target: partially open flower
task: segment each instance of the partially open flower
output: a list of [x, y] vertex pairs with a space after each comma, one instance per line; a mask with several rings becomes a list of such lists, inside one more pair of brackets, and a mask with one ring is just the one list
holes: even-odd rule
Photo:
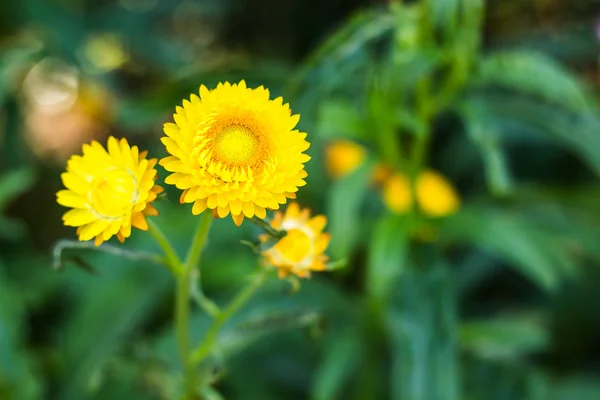
[[61, 205], [72, 208], [63, 215], [64, 225], [76, 227], [79, 240], [84, 241], [94, 239], [96, 246], [116, 235], [121, 242], [130, 235], [132, 226], [142, 230], [147, 230], [148, 226], [144, 216], [158, 215], [158, 211], [151, 203], [164, 188], [154, 184], [157, 159], [146, 159], [146, 152], [139, 153], [137, 146], [130, 147], [126, 139], [118, 140], [111, 136], [108, 140], [108, 152], [96, 141], [83, 145], [83, 156], [73, 155], [67, 163], [67, 171], [60, 176], [67, 190], [62, 190], [57, 193], [57, 202]]
[[164, 181], [184, 190], [180, 198], [181, 203], [193, 203], [192, 214], [198, 214], [209, 208], [216, 217], [223, 218], [230, 214], [236, 224], [240, 225], [245, 217], [265, 218], [267, 209], [276, 210], [290, 198], [296, 198], [295, 192], [306, 183], [304, 179], [307, 175], [303, 165], [311, 158], [303, 152], [311, 145], [305, 140], [306, 134], [294, 129], [299, 120], [299, 115], [293, 115], [288, 105], [280, 97], [270, 101], [268, 89], [261, 87], [254, 89], [247, 88], [242, 80], [239, 84], [219, 84], [215, 90], [209, 90], [204, 86], [200, 86], [200, 97], [192, 94], [191, 101], [184, 100], [174, 116], [175, 123], [165, 123], [164, 130], [166, 136], [161, 139], [170, 155], [159, 162], [172, 174]]
[[[265, 259], [265, 263], [278, 269], [279, 276], [284, 277], [293, 273], [299, 277], [309, 277], [312, 271], [321, 271], [326, 269], [328, 258], [324, 253], [330, 241], [330, 234], [322, 232], [327, 222], [326, 216], [318, 215], [311, 218], [309, 209], [300, 210], [298, 204], [293, 202], [288, 207], [285, 213], [277, 212], [270, 225], [277, 230], [284, 230], [288, 233], [272, 247], [262, 252]], [[266, 235], [261, 238], [264, 243], [270, 238]]]
[[[460, 199], [451, 183], [445, 178], [437, 172], [430, 170], [426, 170], [421, 172], [416, 181], [416, 200], [419, 207], [425, 215], [433, 217], [441, 217], [453, 214], [460, 208]], [[383, 189], [383, 200], [387, 207], [393, 212], [399, 214], [403, 214], [412, 210], [413, 204], [413, 197], [409, 178], [405, 175], [401, 173], [394, 173], [385, 183]]]

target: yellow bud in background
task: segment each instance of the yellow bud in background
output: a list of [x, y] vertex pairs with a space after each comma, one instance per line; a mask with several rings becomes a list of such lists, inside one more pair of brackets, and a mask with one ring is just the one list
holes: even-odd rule
[[[416, 197], [419, 207], [424, 214], [431, 217], [441, 217], [453, 214], [460, 208], [460, 199], [456, 191], [450, 182], [440, 174], [432, 170], [425, 170], [420, 173], [416, 183]], [[385, 205], [393, 212], [397, 214], [403, 214], [411, 211], [413, 206], [413, 199], [410, 182], [408, 176], [399, 172], [394, 174], [384, 183], [382, 195]]]
[[418, 203], [421, 209], [426, 215], [434, 217], [441, 217], [453, 214], [460, 208], [460, 199], [455, 189], [449, 181], [437, 172], [430, 170], [425, 170], [420, 174], [416, 187]]
[[352, 141], [346, 140], [334, 141], [325, 148], [325, 161], [327, 170], [330, 176], [335, 179], [343, 178], [357, 169], [362, 163], [366, 157], [366, 151], [364, 147]]

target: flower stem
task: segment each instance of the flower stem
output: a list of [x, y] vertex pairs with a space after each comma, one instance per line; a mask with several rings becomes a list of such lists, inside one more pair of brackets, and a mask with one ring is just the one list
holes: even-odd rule
[[181, 262], [179, 258], [174, 250], [172, 246], [164, 234], [156, 224], [152, 220], [148, 220], [148, 231], [153, 237], [156, 242], [162, 250], [165, 255], [166, 259], [166, 264], [170, 271], [177, 277], [181, 275], [183, 267]]
[[217, 317], [213, 322], [206, 333], [202, 341], [199, 345], [193, 352], [191, 356], [191, 363], [195, 365], [204, 360], [210, 353], [213, 348], [220, 330], [223, 326], [237, 311], [243, 307], [263, 284], [267, 275], [267, 270], [263, 268], [250, 282], [247, 286], [242, 289], [232, 300], [228, 305]]
[[190, 304], [190, 298], [193, 284], [196, 298], [201, 299], [200, 304], [203, 304], [205, 309], [210, 314], [218, 309], [216, 305], [202, 295], [199, 279], [200, 269], [196, 268], [200, 260], [203, 248], [206, 241], [213, 217], [208, 213], [204, 213], [201, 217], [193, 239], [188, 250], [185, 262], [182, 267], [182, 272], [178, 278], [177, 285], [175, 313], [177, 341], [181, 359], [184, 366], [184, 374], [187, 394], [193, 394], [196, 389], [196, 375], [194, 365], [191, 359], [190, 348], [189, 324]]
[[197, 266], [200, 260], [202, 251], [210, 228], [213, 217], [210, 212], [206, 212], [201, 215], [200, 222], [195, 233], [195, 235], [188, 251], [185, 262], [185, 269], [192, 269]]
[[211, 300], [204, 295], [201, 284], [201, 269], [198, 265], [200, 261], [202, 252], [213, 218], [210, 213], [206, 212], [202, 214], [201, 219], [187, 254], [184, 266], [186, 271], [190, 274], [189, 283], [192, 297], [200, 307], [212, 317], [216, 317], [220, 311], [218, 306]]
[[[164, 253], [167, 261], [167, 265], [177, 279], [175, 302], [175, 325], [178, 348], [184, 371], [185, 389], [188, 396], [196, 392], [196, 377], [194, 365], [190, 356], [189, 320], [192, 285], [199, 279], [199, 269], [195, 268], [199, 262], [212, 220], [211, 214], [205, 213], [201, 219], [187, 254], [185, 263], [182, 262], [165, 236], [160, 229], [153, 221], [149, 221], [149, 231]], [[212, 316], [219, 311], [216, 305], [202, 295], [195, 293], [199, 301]]]

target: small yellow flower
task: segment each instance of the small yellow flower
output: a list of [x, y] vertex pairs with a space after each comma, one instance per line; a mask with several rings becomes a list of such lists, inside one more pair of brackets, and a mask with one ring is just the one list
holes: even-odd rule
[[154, 184], [157, 159], [146, 159], [146, 152], [139, 153], [137, 146], [130, 147], [126, 139], [118, 140], [110, 136], [107, 144], [108, 152], [96, 141], [83, 145], [83, 156], [74, 155], [68, 160], [66, 172], [60, 176], [67, 190], [62, 190], [57, 193], [57, 202], [62, 206], [73, 208], [63, 215], [64, 225], [76, 227], [79, 240], [84, 241], [94, 239], [96, 246], [116, 235], [121, 242], [131, 235], [131, 226], [147, 231], [148, 227], [145, 216], [158, 215], [158, 211], [151, 203], [164, 188]]
[[[453, 186], [443, 176], [436, 172], [431, 170], [424, 170], [419, 176], [416, 183], [416, 197], [419, 207], [425, 215], [433, 217], [441, 217], [453, 214], [457, 211], [460, 206], [460, 199]], [[412, 210], [413, 202], [409, 178], [405, 175], [401, 173], [396, 173], [388, 179], [383, 188], [383, 198], [384, 202], [390, 210], [398, 214], [403, 214]]]
[[366, 151], [364, 147], [350, 140], [339, 140], [328, 145], [325, 150], [325, 161], [327, 170], [331, 177], [335, 179], [344, 177], [355, 171], [363, 162], [366, 157]]
[[[330, 234], [322, 233], [327, 221], [326, 216], [318, 215], [311, 218], [309, 209], [301, 210], [296, 202], [292, 202], [288, 207], [285, 213], [277, 212], [270, 225], [275, 229], [287, 231], [287, 235], [281, 239], [272, 247], [262, 253], [265, 258], [266, 264], [278, 268], [279, 278], [292, 274], [302, 277], [309, 277], [312, 271], [321, 271], [326, 269], [328, 258], [324, 253], [330, 241]], [[264, 242], [270, 239], [265, 235], [260, 239]]]
[[180, 203], [193, 203], [192, 213], [196, 215], [208, 208], [218, 217], [223, 218], [230, 214], [238, 227], [245, 217], [265, 218], [267, 209], [276, 210], [290, 198], [295, 198], [298, 188], [305, 185], [304, 179], [307, 175], [303, 164], [311, 158], [303, 153], [311, 145], [305, 140], [306, 134], [294, 129], [300, 119], [299, 115], [293, 115], [288, 105], [280, 97], [270, 101], [269, 91], [261, 86], [255, 89], [246, 88], [246, 82], [242, 81], [238, 84], [219, 84], [215, 90], [208, 90], [203, 84], [200, 88], [200, 97], [192, 95], [190, 101], [184, 100], [183, 107], [176, 107], [175, 123], [165, 123], [164, 130], [166, 137], [161, 138], [171, 156], [161, 159], [160, 164], [173, 173], [164, 181], [183, 190]]

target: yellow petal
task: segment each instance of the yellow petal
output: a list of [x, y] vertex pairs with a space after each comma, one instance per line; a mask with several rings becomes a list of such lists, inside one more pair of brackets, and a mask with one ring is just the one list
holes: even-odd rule
[[132, 215], [131, 225], [136, 228], [142, 230], [147, 231], [148, 227], [147, 222], [144, 216], [141, 212], [137, 212]]
[[207, 203], [206, 199], [201, 199], [203, 200], [197, 200], [195, 201], [192, 209], [192, 212], [194, 215], [198, 215], [204, 211], [205, 211], [207, 207]]
[[240, 213], [235, 215], [232, 213], [231, 215], [234, 222], [238, 227], [241, 226], [242, 223], [244, 219], [244, 214]]
[[76, 227], [88, 224], [96, 220], [97, 220], [97, 216], [88, 209], [73, 209], [68, 211], [64, 214], [62, 218], [66, 226], [71, 226]]
[[76, 208], [80, 208], [82, 209], [87, 207], [87, 200], [80, 195], [72, 191], [68, 190], [62, 190], [57, 193], [57, 203], [63, 206], [67, 207]]

